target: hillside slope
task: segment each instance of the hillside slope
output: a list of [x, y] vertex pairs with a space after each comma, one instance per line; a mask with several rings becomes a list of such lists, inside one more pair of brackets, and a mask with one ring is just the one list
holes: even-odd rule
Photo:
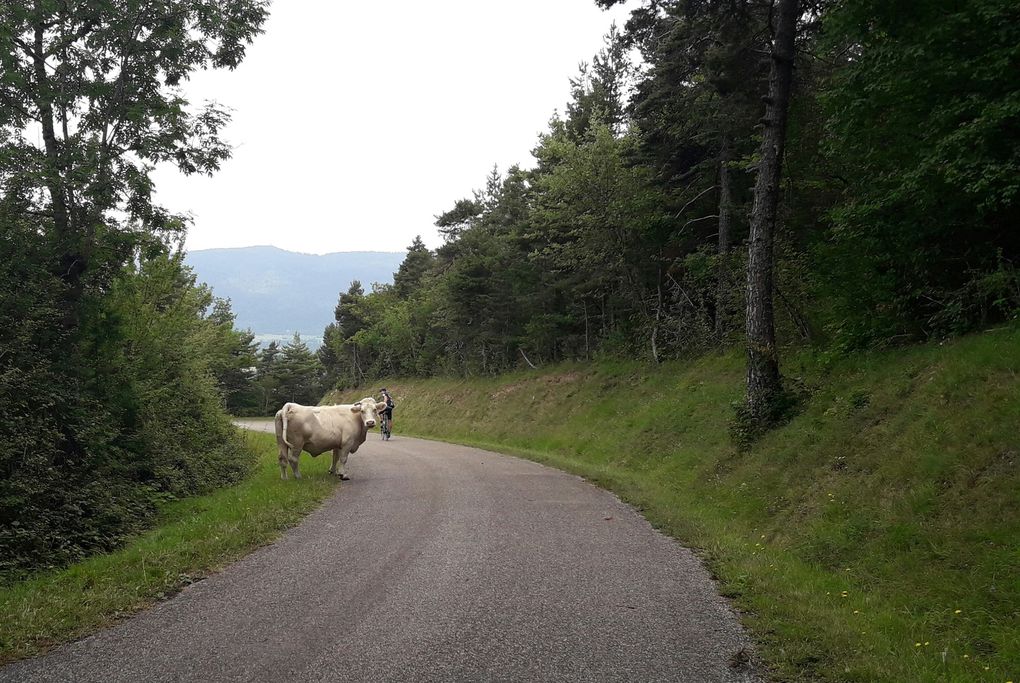
[[239, 329], [247, 328], [260, 335], [288, 335], [296, 331], [304, 335], [321, 335], [325, 326], [334, 321], [334, 309], [340, 292], [347, 290], [353, 280], [360, 280], [366, 291], [370, 291], [372, 283], [389, 283], [404, 257], [404, 252], [340, 252], [321, 255], [296, 253], [269, 246], [197, 250], [186, 253], [186, 263], [194, 269], [199, 281], [207, 283], [218, 297], [231, 299], [233, 310], [237, 316], [236, 325]]
[[[479, 445], [524, 455], [579, 473], [621, 494], [664, 530], [701, 551], [727, 594], [735, 598], [777, 679], [845, 681], [1006, 681], [1020, 674], [1020, 328], [975, 335], [951, 343], [842, 357], [802, 355], [786, 360], [785, 375], [799, 378], [811, 392], [802, 414], [743, 454], [734, 448], [727, 432], [734, 402], [742, 396], [743, 362], [739, 352], [654, 367], [635, 363], [560, 366], [496, 378], [385, 380], [397, 400], [396, 431]], [[343, 397], [371, 393], [376, 386], [344, 392]]]

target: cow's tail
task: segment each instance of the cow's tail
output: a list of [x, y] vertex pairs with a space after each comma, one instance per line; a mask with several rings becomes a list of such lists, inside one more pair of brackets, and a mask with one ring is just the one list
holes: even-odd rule
[[286, 403], [281, 410], [282, 416], [282, 439], [284, 443], [289, 447], [287, 448], [292, 448], [292, 444], [289, 443], [287, 439], [287, 433], [288, 413], [291, 406], [291, 403]]

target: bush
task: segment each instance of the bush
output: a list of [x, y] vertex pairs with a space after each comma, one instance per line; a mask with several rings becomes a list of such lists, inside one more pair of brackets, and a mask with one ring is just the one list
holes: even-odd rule
[[163, 254], [140, 260], [114, 278], [110, 290], [90, 303], [77, 334], [65, 333], [56, 346], [49, 330], [60, 329], [59, 310], [43, 285], [48, 277], [44, 270], [21, 271], [20, 280], [9, 277], [16, 261], [2, 258], [6, 286], [0, 294], [17, 312], [3, 332], [8, 353], [0, 354], [0, 412], [7, 418], [0, 422], [0, 473], [0, 573], [10, 576], [35, 568], [63, 565], [92, 553], [111, 549], [151, 521], [161, 501], [206, 491], [242, 479], [254, 464], [229, 421], [209, 366], [214, 362], [215, 321], [204, 316], [213, 298], [182, 265], [180, 257]]

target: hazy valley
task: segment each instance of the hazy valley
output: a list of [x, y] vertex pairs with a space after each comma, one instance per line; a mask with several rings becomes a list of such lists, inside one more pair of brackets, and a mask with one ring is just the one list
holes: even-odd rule
[[228, 298], [237, 317], [236, 327], [250, 329], [262, 345], [274, 340], [284, 343], [296, 332], [313, 348], [319, 346], [324, 327], [334, 320], [334, 309], [340, 291], [346, 291], [352, 281], [359, 280], [368, 292], [373, 283], [389, 283], [404, 256], [404, 252], [341, 252], [318, 255], [292, 252], [270, 246], [195, 250], [187, 254], [186, 263], [195, 271], [198, 281], [208, 284], [217, 297]]

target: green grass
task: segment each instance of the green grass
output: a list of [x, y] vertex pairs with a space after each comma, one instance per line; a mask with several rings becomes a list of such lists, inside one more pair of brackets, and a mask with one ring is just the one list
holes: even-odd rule
[[386, 380], [397, 402], [395, 431], [493, 448], [533, 458], [582, 475], [614, 491], [643, 511], [653, 524], [701, 552], [725, 594], [735, 599], [774, 679], [787, 681], [1020, 681], [1020, 329], [1009, 329], [968, 337], [951, 343], [838, 357], [804, 353], [786, 358], [784, 373], [805, 383], [811, 394], [801, 414], [742, 454], [733, 447], [728, 432], [734, 402], [741, 398], [744, 362], [739, 352], [656, 366], [619, 362], [560, 366], [496, 378]]
[[53, 645], [80, 637], [164, 598], [278, 537], [282, 530], [296, 523], [334, 489], [337, 481], [322, 468], [307, 468], [300, 483], [280, 481], [274, 435], [247, 433], [245, 437], [259, 455], [259, 467], [247, 481], [204, 496], [175, 501], [164, 508], [157, 527], [141, 535], [118, 551], [87, 560], [64, 569], [42, 573], [0, 589], [0, 663], [37, 654]]

